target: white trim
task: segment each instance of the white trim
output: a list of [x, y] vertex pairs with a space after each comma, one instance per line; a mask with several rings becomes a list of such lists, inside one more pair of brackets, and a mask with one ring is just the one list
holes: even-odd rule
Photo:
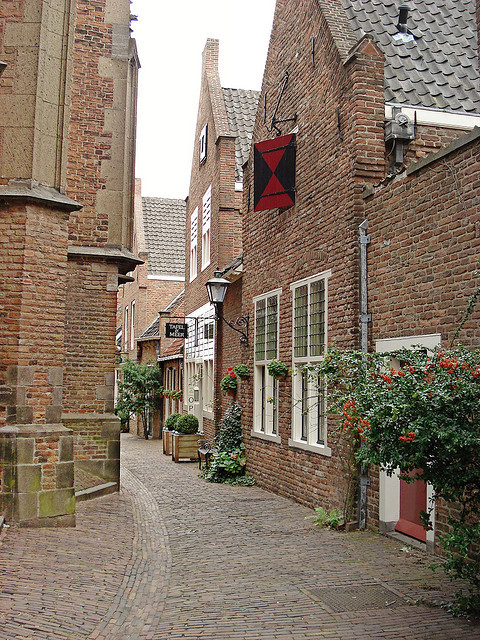
[[273, 442], [280, 444], [281, 442], [281, 437], [278, 435], [266, 434], [262, 432], [258, 431], [251, 430], [251, 436], [262, 440]]
[[296, 441], [289, 437], [288, 443], [289, 447], [294, 448], [300, 449], [327, 457], [331, 457], [332, 453], [331, 449], [327, 446], [308, 444], [304, 442]]
[[401, 107], [403, 113], [409, 117], [413, 122], [416, 114], [416, 122], [419, 124], [434, 126], [441, 126], [449, 128], [458, 128], [470, 130], [477, 126], [480, 126], [480, 115], [474, 114], [448, 112], [441, 110], [431, 109], [398, 104], [385, 103], [385, 118], [388, 120], [393, 118], [393, 106]]
[[235, 181], [235, 191], [238, 192], [242, 192], [243, 190], [243, 182]]
[[298, 281], [294, 282], [290, 285], [290, 291], [300, 286], [307, 284], [312, 281], [315, 281], [321, 279], [327, 279], [331, 277], [332, 273], [331, 268], [315, 275], [304, 278]]
[[408, 336], [375, 340], [375, 350], [378, 352], [388, 352], [403, 348], [409, 348], [418, 345], [428, 349], [433, 349], [441, 344], [441, 336], [440, 332], [435, 334], [429, 334], [414, 336]]
[[276, 295], [280, 296], [282, 292], [282, 288], [279, 288], [272, 290], [260, 295], [258, 295], [252, 298], [253, 303], [255, 304], [257, 300], [265, 299], [274, 295]]
[[169, 281], [178, 282], [185, 282], [185, 277], [183, 276], [171, 275], [148, 275], [147, 280]]

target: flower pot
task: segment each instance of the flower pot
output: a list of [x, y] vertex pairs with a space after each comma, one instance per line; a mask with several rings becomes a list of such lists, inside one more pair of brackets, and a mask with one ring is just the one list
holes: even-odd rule
[[172, 460], [178, 463], [180, 459], [188, 459], [192, 461], [198, 461], [198, 450], [203, 442], [204, 440], [202, 435], [198, 433], [194, 434], [182, 434], [174, 431], [172, 434]]
[[172, 453], [172, 432], [167, 429], [163, 429], [162, 433], [163, 449], [163, 453], [166, 455], [171, 455]]

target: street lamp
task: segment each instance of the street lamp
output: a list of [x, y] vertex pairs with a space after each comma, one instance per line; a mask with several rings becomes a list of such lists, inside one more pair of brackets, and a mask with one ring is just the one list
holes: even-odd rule
[[[240, 342], [248, 347], [248, 334], [249, 318], [248, 314], [244, 316], [240, 316], [236, 319], [232, 321], [227, 320], [220, 314], [220, 308], [224, 301], [227, 289], [230, 284], [228, 280], [222, 277], [222, 272], [218, 270], [214, 272], [214, 277], [210, 280], [206, 282], [206, 287], [210, 303], [214, 306], [216, 319], [222, 320], [231, 328], [235, 331], [241, 334]], [[241, 329], [236, 327], [245, 327], [245, 332]]]

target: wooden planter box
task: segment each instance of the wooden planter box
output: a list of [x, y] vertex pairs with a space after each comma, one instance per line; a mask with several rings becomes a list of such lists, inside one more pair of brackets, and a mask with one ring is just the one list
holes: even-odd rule
[[172, 436], [172, 460], [178, 463], [180, 459], [188, 459], [192, 461], [198, 461], [198, 449], [200, 448], [203, 437], [200, 433], [192, 434], [181, 434], [173, 431]]
[[166, 429], [165, 428], [162, 432], [163, 448], [163, 453], [166, 455], [171, 455], [172, 453], [172, 431], [170, 431]]

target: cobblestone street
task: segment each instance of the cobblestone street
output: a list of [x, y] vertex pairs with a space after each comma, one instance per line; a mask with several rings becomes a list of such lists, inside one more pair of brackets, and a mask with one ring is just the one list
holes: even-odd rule
[[313, 512], [295, 503], [255, 487], [233, 487], [209, 484], [198, 478], [198, 466], [190, 463], [175, 464], [161, 452], [161, 441], [145, 441], [126, 434], [122, 439], [122, 492], [77, 505], [77, 529], [6, 529], [0, 547], [0, 639], [5, 640], [47, 639], [136, 640], [190, 639], [243, 640], [303, 639], [358, 640], [480, 640], [480, 626], [452, 616], [432, 603], [449, 599], [454, 589], [441, 572], [431, 573], [428, 557], [397, 542], [371, 533], [342, 533], [317, 529], [306, 517]]

